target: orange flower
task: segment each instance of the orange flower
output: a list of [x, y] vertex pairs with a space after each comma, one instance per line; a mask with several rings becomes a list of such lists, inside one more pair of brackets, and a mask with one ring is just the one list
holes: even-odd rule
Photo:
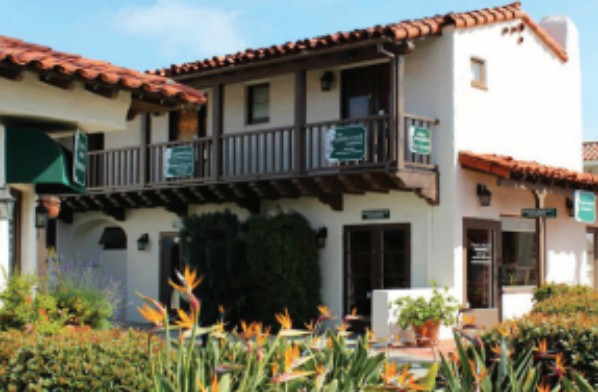
[[197, 277], [197, 274], [195, 270], [191, 270], [187, 265], [182, 275], [178, 270], [175, 270], [176, 274], [181, 284], [180, 286], [169, 279], [168, 283], [176, 290], [179, 291], [190, 304], [194, 312], [199, 312], [199, 301], [193, 294], [193, 290], [200, 284], [204, 277]]
[[304, 323], [305, 328], [309, 331], [312, 332], [314, 332], [315, 328], [314, 321], [312, 320], [308, 323]]
[[389, 384], [395, 380], [397, 374], [396, 363], [397, 362], [390, 362], [386, 361], [384, 364], [384, 370], [381, 375], [382, 379], [385, 384]]
[[157, 327], [160, 327], [164, 325], [164, 321], [166, 316], [164, 309], [157, 309], [151, 308], [148, 304], [144, 304], [143, 307], [137, 307], [137, 309], [142, 316], [148, 321], [152, 323]]
[[[496, 354], [497, 357], [501, 357], [502, 355], [503, 354], [501, 345], [497, 344], [495, 346], [491, 348], [491, 351]], [[509, 357], [510, 357], [512, 353], [511, 350], [506, 349], [506, 356]]]
[[185, 329], [192, 329], [195, 324], [195, 316], [192, 312], [189, 316], [186, 312], [179, 308], [177, 311], [179, 318], [179, 320], [175, 321], [175, 324]]
[[538, 346], [533, 348], [534, 354], [534, 358], [535, 360], [540, 359], [552, 358], [554, 356], [549, 353], [547, 341], [548, 340], [544, 339], [538, 344]]
[[282, 331], [283, 330], [288, 330], [292, 329], [292, 321], [290, 317], [290, 315], [287, 308], [285, 308], [284, 313], [279, 313], [275, 314], [275, 317], [281, 326]]
[[554, 365], [550, 368], [554, 371], [550, 374], [556, 376], [561, 380], [565, 374], [566, 373], [566, 369], [562, 355], [562, 353], [558, 353], [555, 357], [555, 361]]
[[[276, 384], [283, 383], [299, 378], [312, 374], [314, 372], [308, 371], [299, 371], [295, 369], [311, 359], [309, 358], [302, 358], [298, 344], [294, 344], [286, 347], [284, 354], [284, 373], [273, 378], [272, 382]], [[278, 366], [272, 365], [273, 374], [276, 375], [278, 372]]]
[[345, 320], [362, 320], [363, 318], [363, 316], [357, 314], [357, 308], [355, 307], [353, 307], [350, 314], [345, 316], [344, 319]]
[[540, 384], [537, 388], [537, 392], [549, 392], [551, 391], [551, 387], [549, 385], [545, 384], [541, 385]]
[[334, 316], [333, 316], [331, 311], [327, 306], [323, 305], [319, 305], [317, 308], [320, 313], [320, 315], [318, 318], [318, 322], [320, 322], [324, 320], [327, 320], [334, 319]]

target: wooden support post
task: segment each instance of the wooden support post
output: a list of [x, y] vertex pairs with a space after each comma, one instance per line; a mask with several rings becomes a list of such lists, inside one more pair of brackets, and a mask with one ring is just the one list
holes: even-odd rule
[[148, 145], [150, 140], [151, 130], [151, 114], [147, 114], [142, 117], [142, 123], [140, 129], [140, 140], [139, 163], [139, 173], [140, 184], [143, 188], [147, 184], [149, 168], [148, 161]]
[[[538, 286], [544, 285], [546, 281], [546, 274], [547, 270], [546, 267], [547, 263], [546, 240], [546, 217], [536, 218], [536, 232], [538, 236]], [[535, 200], [536, 208], [545, 208], [545, 200], [547, 193], [546, 191], [533, 190], [532, 192]]]
[[304, 169], [304, 159], [305, 149], [304, 130], [306, 123], [306, 70], [300, 70], [295, 73], [295, 96], [294, 119], [294, 145], [293, 152], [294, 156], [293, 163], [293, 172], [296, 174], [301, 174]]
[[394, 124], [391, 123], [391, 131], [389, 141], [392, 147], [391, 154], [396, 150], [395, 156], [400, 170], [405, 167], [405, 153], [406, 147], [404, 107], [404, 89], [405, 67], [403, 55], [396, 55], [392, 61], [392, 71], [391, 75], [392, 87], [393, 106], [391, 110], [391, 120]]
[[212, 165], [211, 163], [212, 171], [212, 177], [213, 181], [217, 181], [222, 174], [223, 157], [222, 144], [224, 100], [224, 84], [218, 84], [213, 86], [212, 99], [212, 121], [213, 127], [212, 134], [213, 142]]

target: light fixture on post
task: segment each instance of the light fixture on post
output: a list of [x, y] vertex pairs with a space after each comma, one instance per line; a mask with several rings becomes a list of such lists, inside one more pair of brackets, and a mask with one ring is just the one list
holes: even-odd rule
[[46, 228], [48, 223], [48, 211], [41, 201], [37, 200], [37, 205], [35, 209], [35, 227], [39, 229]]
[[146, 250], [149, 243], [149, 237], [148, 233], [144, 233], [138, 238], [137, 243], [137, 249], [140, 251]]
[[325, 246], [327, 235], [327, 228], [325, 227], [321, 227], [317, 230], [316, 235], [316, 241], [317, 247], [322, 250]]
[[13, 212], [15, 203], [15, 199], [12, 196], [7, 188], [0, 188], [0, 220], [11, 220], [13, 217]]
[[490, 206], [492, 194], [486, 186], [485, 184], [477, 184], [477, 195], [479, 199], [481, 207], [486, 207]]
[[321, 76], [320, 80], [321, 84], [321, 91], [329, 91], [331, 90], [334, 79], [334, 73], [331, 71], [327, 71]]
[[565, 204], [569, 217], [573, 217], [574, 215], [574, 203], [572, 199], [568, 197], [567, 197], [565, 201]]

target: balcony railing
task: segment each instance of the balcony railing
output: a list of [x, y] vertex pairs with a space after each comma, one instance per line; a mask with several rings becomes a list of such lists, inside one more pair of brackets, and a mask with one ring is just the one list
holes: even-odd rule
[[[389, 116], [381, 115], [355, 119], [310, 123], [301, 129], [301, 136], [297, 137], [297, 128], [290, 126], [265, 130], [231, 133], [224, 133], [217, 144], [213, 136], [184, 141], [150, 144], [144, 152], [140, 146], [89, 152], [88, 187], [90, 191], [114, 188], [140, 188], [146, 186], [165, 186], [186, 183], [197, 183], [238, 181], [252, 179], [265, 179], [357, 171], [372, 169], [394, 169], [402, 167], [415, 167], [419, 169], [434, 169], [432, 158], [433, 152], [430, 145], [430, 154], [414, 154], [409, 147], [409, 128], [414, 127], [423, 127], [431, 130], [435, 119], [412, 115], [404, 116], [404, 134], [401, 140], [396, 126], [391, 126]], [[365, 154], [363, 159], [350, 161], [336, 161], [327, 158], [327, 141], [330, 129], [360, 124], [367, 130]], [[164, 164], [167, 149], [179, 146], [192, 146], [193, 168], [190, 175], [184, 177], [170, 178], [166, 176]], [[399, 154], [401, 147], [403, 154]]]

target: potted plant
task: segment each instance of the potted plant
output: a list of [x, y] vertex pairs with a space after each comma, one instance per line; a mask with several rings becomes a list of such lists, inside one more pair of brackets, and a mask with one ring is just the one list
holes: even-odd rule
[[412, 327], [416, 340], [417, 346], [422, 347], [438, 343], [438, 338], [440, 325], [450, 326], [454, 324], [456, 320], [456, 313], [460, 306], [458, 301], [449, 293], [447, 288], [441, 291], [437, 288], [435, 283], [432, 283], [433, 293], [431, 298], [427, 299], [424, 297], [404, 297], [400, 298], [395, 301], [395, 315], [398, 314], [398, 324], [403, 329]]

